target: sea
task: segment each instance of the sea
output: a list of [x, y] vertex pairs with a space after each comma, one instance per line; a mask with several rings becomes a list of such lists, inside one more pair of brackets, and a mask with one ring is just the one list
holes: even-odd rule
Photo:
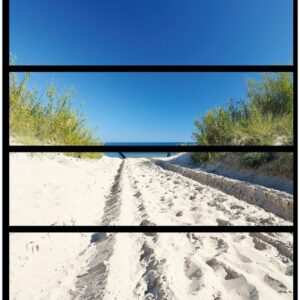
[[[171, 146], [190, 145], [196, 145], [196, 143], [192, 142], [109, 142], [104, 144], [106, 146]], [[178, 153], [179, 152], [122, 152], [126, 157], [133, 158], [142, 158], [161, 157], [166, 157], [174, 155]], [[121, 157], [120, 153], [116, 152], [105, 152], [105, 155], [111, 157]]]

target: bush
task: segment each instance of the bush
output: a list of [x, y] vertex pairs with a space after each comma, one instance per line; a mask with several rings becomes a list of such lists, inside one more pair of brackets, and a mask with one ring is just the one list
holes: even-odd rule
[[209, 162], [213, 157], [214, 153], [206, 152], [194, 152], [193, 154], [192, 152], [191, 158], [194, 162], [198, 162], [205, 163]]
[[253, 153], [249, 152], [245, 153], [241, 152], [225, 152], [209, 153], [192, 153], [192, 158], [195, 163], [199, 163], [204, 164], [210, 161], [215, 167], [216, 169], [221, 168], [230, 170], [230, 169], [238, 171], [242, 167], [247, 169], [251, 169], [258, 170], [259, 174], [264, 174], [268, 176], [283, 176], [289, 179], [293, 180], [293, 153], [289, 152], [274, 152], [270, 153], [266, 152], [255, 152]]
[[293, 111], [293, 84], [291, 74], [287, 73], [280, 73], [273, 77], [268, 74], [264, 74], [261, 82], [252, 80], [249, 80], [247, 84], [248, 86], [247, 95], [250, 103], [263, 115], [281, 116], [291, 114]]
[[247, 84], [247, 101], [234, 102], [232, 99], [225, 108], [218, 107], [211, 110], [199, 120], [195, 120], [196, 129], [193, 133], [194, 140], [201, 145], [258, 145], [291, 144], [293, 141], [293, 84], [291, 74], [287, 73], [280, 73], [272, 76], [267, 74], [263, 74], [262, 81], [249, 80]]
[[[247, 83], [247, 101], [242, 101], [236, 102], [232, 100], [227, 104], [225, 108], [217, 107], [211, 110], [200, 119], [196, 119], [194, 123], [196, 128], [192, 135], [194, 140], [201, 145], [288, 145], [293, 144], [293, 83], [291, 73], [277, 73], [273, 75], [264, 74], [261, 81], [249, 80]], [[202, 162], [206, 162], [212, 159], [216, 155], [212, 153], [210, 154], [194, 154], [194, 159]]]
[[[293, 144], [293, 83], [291, 74], [285, 73], [279, 73], [272, 76], [268, 74], [264, 74], [261, 81], [248, 80], [247, 85], [247, 101], [235, 102], [231, 100], [225, 108], [216, 108], [210, 111], [199, 120], [195, 121], [196, 130], [193, 134], [195, 141], [201, 145], [280, 145], [284, 144], [289, 145]], [[276, 176], [286, 176], [293, 179], [293, 153], [235, 153], [236, 157], [237, 167], [242, 166], [242, 167], [258, 169], [263, 172]], [[230, 154], [228, 153], [193, 153], [192, 157], [194, 161], [204, 163], [211, 161], [226, 160]], [[231, 163], [236, 160], [229, 160]]]
[[[100, 140], [95, 137], [94, 131], [87, 126], [84, 116], [72, 107], [72, 99], [74, 99], [75, 94], [72, 88], [58, 95], [54, 86], [50, 86], [46, 88], [46, 99], [41, 100], [41, 96], [37, 91], [28, 89], [27, 85], [30, 75], [26, 74], [23, 80], [19, 84], [15, 73], [10, 74], [9, 103], [10, 108], [9, 115], [9, 119], [10, 134], [17, 136], [23, 144], [42, 144], [40, 143], [63, 145], [101, 145]], [[98, 158], [103, 155], [100, 153], [72, 153], [71, 155], [78, 157], [83, 157]]]
[[275, 159], [275, 157], [274, 153], [270, 153], [272, 152], [268, 153], [245, 153], [241, 154], [240, 158], [240, 162], [241, 166], [245, 167], [256, 168], [271, 161]]

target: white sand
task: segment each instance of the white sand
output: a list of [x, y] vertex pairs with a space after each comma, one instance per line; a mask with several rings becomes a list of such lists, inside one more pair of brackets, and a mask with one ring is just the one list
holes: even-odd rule
[[10, 158], [10, 215], [12, 218], [12, 224], [17, 225], [64, 225], [76, 225], [99, 224], [102, 216], [106, 197], [109, 193], [121, 161], [120, 159], [104, 157], [100, 160], [82, 160], [60, 154], [39, 154], [11, 153]]
[[65, 233], [40, 234], [36, 233], [17, 233], [10, 237], [11, 246], [10, 259], [10, 283], [11, 299], [23, 300], [62, 299], [129, 299], [208, 299], [236, 300], [241, 299], [293, 299], [291, 250], [293, 237], [289, 234], [278, 234], [251, 236], [249, 234], [231, 233], [202, 234], [198, 233], [162, 233], [152, 236], [140, 233], [121, 233], [104, 235], [95, 243], [89, 244], [90, 234]]
[[69, 299], [69, 289], [75, 284], [77, 275], [82, 267], [86, 265], [86, 260], [90, 257], [95, 249], [89, 247], [90, 239], [90, 234], [68, 233], [70, 234], [60, 233], [26, 233], [24, 234], [16, 233], [10, 235], [10, 299], [51, 299], [55, 300], [60, 299]]
[[[96, 243], [90, 244], [91, 235], [75, 233], [17, 233], [10, 236], [10, 283], [11, 299], [108, 299], [212, 299], [216, 300], [233, 299], [292, 299], [292, 236], [288, 234], [232, 234], [228, 233], [208, 234], [160, 234], [124, 233], [101, 235]], [[261, 208], [187, 178], [174, 172], [164, 170], [147, 159], [121, 159], [104, 157], [100, 160], [81, 160], [58, 154], [20, 154], [11, 154], [10, 189], [10, 221], [12, 225], [100, 225], [137, 225], [141, 224], [168, 225], [290, 225], [291, 223]]]
[[137, 225], [146, 220], [158, 225], [275, 225], [290, 225], [290, 222], [255, 205], [251, 204], [213, 188], [202, 184], [171, 171], [166, 171], [149, 160], [140, 158], [121, 159], [105, 157], [99, 160], [82, 160], [69, 157], [59, 154], [35, 154], [20, 153], [11, 155], [10, 160], [11, 167], [10, 176], [10, 221], [12, 225], [62, 225]]

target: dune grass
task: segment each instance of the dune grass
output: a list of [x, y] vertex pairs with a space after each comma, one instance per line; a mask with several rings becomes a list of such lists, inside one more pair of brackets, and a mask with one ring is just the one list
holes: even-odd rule
[[[291, 73], [275, 73], [273, 74], [263, 74], [261, 80], [249, 80], [247, 83], [247, 100], [236, 102], [231, 100], [225, 108], [217, 107], [210, 111], [199, 119], [196, 119], [194, 123], [196, 128], [193, 134], [193, 138], [199, 145], [293, 145], [293, 82]], [[196, 161], [205, 162], [212, 160], [216, 154], [214, 153], [194, 153], [193, 157]], [[241, 160], [241, 164], [246, 163], [250, 167], [253, 162], [253, 167], [257, 158], [260, 162], [264, 156], [249, 156]]]
[[206, 163], [218, 166], [221, 164], [224, 168], [240, 170], [241, 169], [253, 170], [257, 171], [257, 174], [263, 174], [273, 176], [283, 176], [289, 179], [293, 179], [293, 152], [248, 152], [244, 153], [238, 152], [223, 152], [219, 153], [215, 153], [210, 161], [203, 162], [203, 160], [199, 161], [199, 157], [191, 156], [196, 164], [206, 165]]
[[258, 168], [258, 167], [271, 161], [275, 159], [275, 154], [272, 152], [267, 153], [263, 152], [255, 153], [256, 152], [252, 153], [243, 153], [240, 157], [240, 162], [241, 166], [254, 168]]
[[[95, 136], [95, 129], [91, 129], [87, 124], [83, 115], [77, 110], [72, 105], [75, 94], [74, 90], [71, 88], [59, 94], [57, 92], [54, 86], [48, 86], [45, 91], [44, 95], [35, 90], [31, 90], [26, 86], [31, 74], [26, 74], [23, 80], [19, 83], [15, 73], [10, 73], [9, 101], [9, 123], [10, 135], [17, 137], [20, 142], [27, 145], [49, 144], [54, 145], [101, 145], [101, 141]], [[69, 153], [69, 155], [82, 158], [100, 158], [103, 153]]]

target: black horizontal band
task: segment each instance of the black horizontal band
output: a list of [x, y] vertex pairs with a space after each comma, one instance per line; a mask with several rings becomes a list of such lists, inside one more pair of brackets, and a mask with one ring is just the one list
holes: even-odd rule
[[295, 146], [201, 146], [197, 145], [193, 146], [157, 146], [153, 145], [141, 146], [133, 146], [131, 145], [125, 146], [75, 146], [51, 145], [47, 146], [43, 145], [39, 145], [31, 146], [33, 145], [24, 146], [12, 145], [8, 147], [9, 152], [293, 152]]
[[14, 65], [9, 67], [9, 71], [12, 72], [294, 72], [294, 65], [269, 65], [265, 66], [261, 65], [117, 65], [91, 66], [85, 65]]
[[145, 232], [204, 232], [210, 233], [217, 232], [245, 232], [243, 233], [252, 232], [294, 232], [294, 226], [9, 226], [9, 232], [76, 232], [140, 232], [138, 233]]

